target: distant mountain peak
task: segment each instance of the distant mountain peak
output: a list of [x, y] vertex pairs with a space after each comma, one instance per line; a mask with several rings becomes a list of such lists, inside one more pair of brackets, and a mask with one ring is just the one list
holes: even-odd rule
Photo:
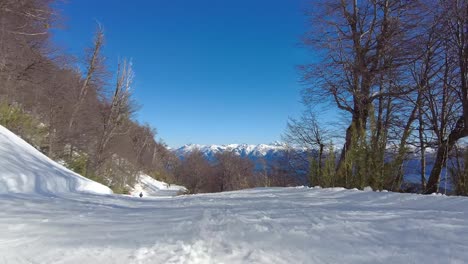
[[217, 153], [228, 152], [233, 152], [241, 156], [255, 159], [256, 158], [267, 158], [280, 155], [288, 148], [287, 144], [282, 142], [276, 141], [269, 144], [260, 144], [256, 145], [252, 144], [237, 144], [213, 145], [187, 144], [181, 147], [174, 150], [177, 156], [182, 157], [186, 156], [196, 150], [202, 152], [206, 157], [210, 159], [214, 157]]

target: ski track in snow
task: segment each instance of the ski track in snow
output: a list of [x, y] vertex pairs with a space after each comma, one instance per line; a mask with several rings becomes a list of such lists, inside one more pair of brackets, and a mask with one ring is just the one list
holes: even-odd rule
[[268, 188], [226, 193], [143, 199], [111, 195], [71, 194], [48, 197], [16, 194], [0, 196], [2, 202], [0, 206], [0, 263], [465, 263], [468, 259], [468, 199], [459, 197], [429, 196], [406, 194], [365, 192], [339, 189], [279, 188]]

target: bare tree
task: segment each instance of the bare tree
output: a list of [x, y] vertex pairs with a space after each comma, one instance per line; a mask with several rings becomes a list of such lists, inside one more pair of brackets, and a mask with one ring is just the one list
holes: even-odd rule
[[[313, 111], [310, 109], [303, 113], [299, 119], [290, 118], [288, 122], [286, 131], [283, 137], [287, 143], [293, 146], [299, 146], [306, 149], [306, 153], [313, 154], [314, 150], [318, 152], [316, 157], [307, 157], [310, 159], [302, 161], [306, 163], [310, 162], [311, 164], [309, 173], [311, 177], [310, 182], [311, 185], [320, 185], [316, 180], [322, 176], [322, 171], [324, 163], [324, 149], [326, 145], [326, 141], [330, 141], [330, 136], [326, 130], [320, 126]], [[306, 155], [297, 155], [300, 157], [304, 157]]]
[[76, 103], [74, 104], [72, 113], [69, 121], [68, 128], [70, 132], [73, 128], [77, 115], [81, 108], [89, 92], [92, 87], [98, 87], [103, 84], [102, 78], [105, 72], [104, 62], [104, 58], [101, 54], [104, 41], [104, 32], [102, 26], [98, 25], [94, 38], [93, 47], [87, 51], [86, 60], [86, 71], [78, 96]]
[[361, 141], [366, 134], [369, 117], [374, 108], [374, 103], [378, 101], [378, 133], [382, 134], [381, 127], [383, 108], [388, 102], [386, 98], [409, 93], [414, 88], [405, 85], [406, 79], [402, 77], [402, 68], [414, 60], [417, 55], [413, 50], [415, 37], [419, 32], [415, 29], [417, 24], [421, 22], [419, 5], [418, 1], [399, 1], [381, 0], [373, 1], [343, 0], [339, 1], [325, 1], [321, 9], [312, 16], [313, 29], [310, 37], [304, 42], [315, 49], [319, 49], [321, 54], [325, 54], [325, 58], [320, 65], [315, 64], [302, 67], [304, 71], [304, 80], [312, 83], [305, 93], [311, 102], [325, 98], [334, 102], [339, 109], [348, 113], [351, 117], [351, 122], [346, 131], [345, 142], [338, 165], [338, 170], [343, 169], [348, 151], [354, 148], [353, 144]]
[[[442, 129], [434, 132], [438, 137], [437, 151], [435, 161], [426, 188], [425, 193], [432, 193], [438, 191], [442, 168], [446, 165], [448, 154], [459, 139], [468, 136], [468, 104], [468, 7], [468, 1], [462, 0], [445, 0], [441, 2], [440, 9], [443, 17], [442, 20], [443, 27], [441, 33], [444, 33], [443, 37], [446, 41], [446, 47], [448, 54], [446, 61], [446, 71], [444, 75], [444, 85], [441, 96], [443, 97], [442, 105], [446, 107], [440, 111], [442, 115], [447, 114], [443, 112], [453, 108], [448, 104], [460, 104], [462, 114], [453, 121], [450, 129], [448, 126], [449, 120], [444, 119], [436, 120], [441, 124], [437, 127], [433, 120], [432, 124], [434, 129], [438, 127]], [[457, 102], [450, 102], [446, 95], [451, 91], [453, 87], [457, 95]], [[453, 72], [457, 75], [453, 83], [449, 78]], [[436, 113], [431, 116], [436, 116]], [[450, 130], [444, 131], [446, 129]]]
[[[411, 74], [411, 82], [408, 83], [416, 88], [412, 93], [396, 98], [400, 103], [400, 107], [396, 122], [401, 123], [401, 126], [396, 125], [399, 140], [396, 150], [396, 154], [392, 163], [393, 172], [395, 176], [391, 185], [392, 190], [399, 191], [404, 178], [404, 173], [403, 164], [406, 158], [408, 150], [408, 144], [414, 145], [419, 148], [421, 169], [421, 181], [422, 189], [425, 189], [425, 168], [426, 164], [425, 153], [427, 146], [425, 126], [427, 122], [427, 108], [433, 101], [427, 99], [430, 97], [430, 91], [442, 87], [438, 85], [440, 73], [443, 67], [443, 59], [441, 56], [442, 47], [440, 38], [437, 32], [441, 29], [437, 27], [439, 23], [437, 15], [433, 13], [430, 17], [433, 23], [427, 23], [428, 28], [421, 28], [421, 31], [426, 33], [419, 36], [420, 50], [421, 54], [410, 66], [408, 70]], [[417, 130], [417, 136], [413, 133]], [[418, 126], [415, 126], [416, 121]]]
[[218, 186], [218, 191], [229, 191], [233, 190], [244, 189], [250, 187], [253, 180], [254, 171], [254, 166], [253, 162], [246, 158], [244, 158], [230, 151], [219, 153], [216, 156], [216, 163], [215, 167], [216, 173], [216, 183]]
[[143, 156], [145, 152], [150, 146], [151, 142], [154, 142], [154, 138], [156, 134], [156, 130], [152, 128], [148, 123], [142, 126], [135, 124], [130, 131], [129, 135], [131, 139], [134, 159], [135, 169], [135, 175], [144, 167], [143, 160]]
[[111, 100], [108, 104], [105, 104], [102, 110], [102, 126], [94, 155], [94, 160], [92, 166], [92, 172], [98, 171], [100, 167], [109, 156], [106, 152], [108, 145], [112, 138], [121, 133], [127, 133], [127, 131], [121, 129], [125, 127], [125, 126], [134, 110], [131, 99], [132, 91], [132, 86], [134, 75], [132, 68], [132, 64], [126, 60], [123, 60], [118, 66], [115, 88]]
[[205, 158], [201, 152], [196, 150], [190, 153], [182, 162], [177, 172], [180, 181], [191, 193], [208, 192], [212, 192], [211, 185], [213, 177], [213, 171], [211, 166]]
[[50, 65], [50, 61], [43, 57], [44, 47], [49, 44], [49, 38], [48, 29], [57, 17], [51, 9], [49, 5], [51, 1], [47, 0], [39, 0], [35, 1], [31, 0], [20, 1], [10, 0], [2, 0], [0, 4], [0, 98], [10, 102], [16, 101], [20, 101], [22, 96], [26, 95], [26, 90], [32, 94], [34, 91], [30, 85], [27, 89], [24, 86], [37, 81], [37, 74], [41, 69], [41, 67]]

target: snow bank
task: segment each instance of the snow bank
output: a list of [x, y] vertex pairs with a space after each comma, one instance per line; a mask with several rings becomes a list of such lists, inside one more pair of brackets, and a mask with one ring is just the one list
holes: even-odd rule
[[76, 192], [86, 192], [104, 194], [109, 194], [113, 192], [108, 187], [81, 176], [71, 171], [59, 164], [53, 161], [23, 140], [7, 129], [0, 125], [0, 194], [12, 193], [35, 194], [40, 194], [45, 195], [57, 193]]
[[138, 180], [134, 187], [130, 193], [133, 196], [139, 196], [140, 193], [142, 193], [144, 197], [153, 197], [170, 196], [174, 196], [181, 192], [187, 191], [185, 187], [177, 185], [171, 185], [167, 183], [157, 180], [147, 175], [144, 174], [140, 175]]

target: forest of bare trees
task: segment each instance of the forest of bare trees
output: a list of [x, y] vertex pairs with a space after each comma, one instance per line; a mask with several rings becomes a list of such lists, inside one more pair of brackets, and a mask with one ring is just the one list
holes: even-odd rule
[[[305, 88], [303, 92], [305, 106], [310, 107], [318, 105], [333, 106], [345, 115], [347, 122], [345, 131], [335, 131], [339, 138], [334, 140], [343, 144], [334, 170], [323, 171], [326, 161], [321, 153], [313, 159], [315, 182], [320, 182], [322, 178], [332, 179], [326, 186], [341, 186], [349, 188], [363, 188], [368, 185], [377, 190], [384, 189], [402, 191], [405, 173], [404, 165], [415, 152], [420, 160], [420, 183], [416, 189], [427, 194], [439, 191], [442, 172], [449, 173], [455, 194], [467, 194], [466, 180], [468, 176], [462, 158], [466, 156], [462, 139], [468, 135], [468, 92], [467, 88], [468, 66], [468, 1], [462, 0], [403, 1], [381, 0], [327, 0], [317, 3], [309, 14], [310, 28], [304, 39], [304, 44], [322, 59], [318, 62], [301, 67]], [[320, 130], [330, 125], [319, 124], [309, 110], [300, 121], [292, 120], [286, 133], [292, 141], [306, 146], [311, 145], [323, 151], [324, 142], [331, 142], [333, 137]], [[320, 112], [320, 107], [315, 107], [312, 112]], [[431, 164], [427, 163], [427, 157], [431, 157]]]
[[75, 59], [71, 55], [60, 53], [54, 46], [50, 39], [49, 28], [56, 26], [59, 20], [58, 14], [51, 7], [51, 0], [1, 0], [0, 8], [0, 123], [4, 125], [20, 135], [53, 159], [60, 160], [75, 171], [110, 186], [117, 192], [124, 192], [136, 179], [141, 172], [171, 179], [169, 167], [172, 157], [170, 152], [160, 143], [155, 141], [156, 130], [148, 125], [138, 123], [132, 115], [137, 109], [132, 97], [133, 87], [132, 61], [123, 59], [117, 66], [117, 73], [110, 72], [102, 51], [105, 40], [105, 31], [101, 25], [97, 25], [94, 39], [82, 56]]

